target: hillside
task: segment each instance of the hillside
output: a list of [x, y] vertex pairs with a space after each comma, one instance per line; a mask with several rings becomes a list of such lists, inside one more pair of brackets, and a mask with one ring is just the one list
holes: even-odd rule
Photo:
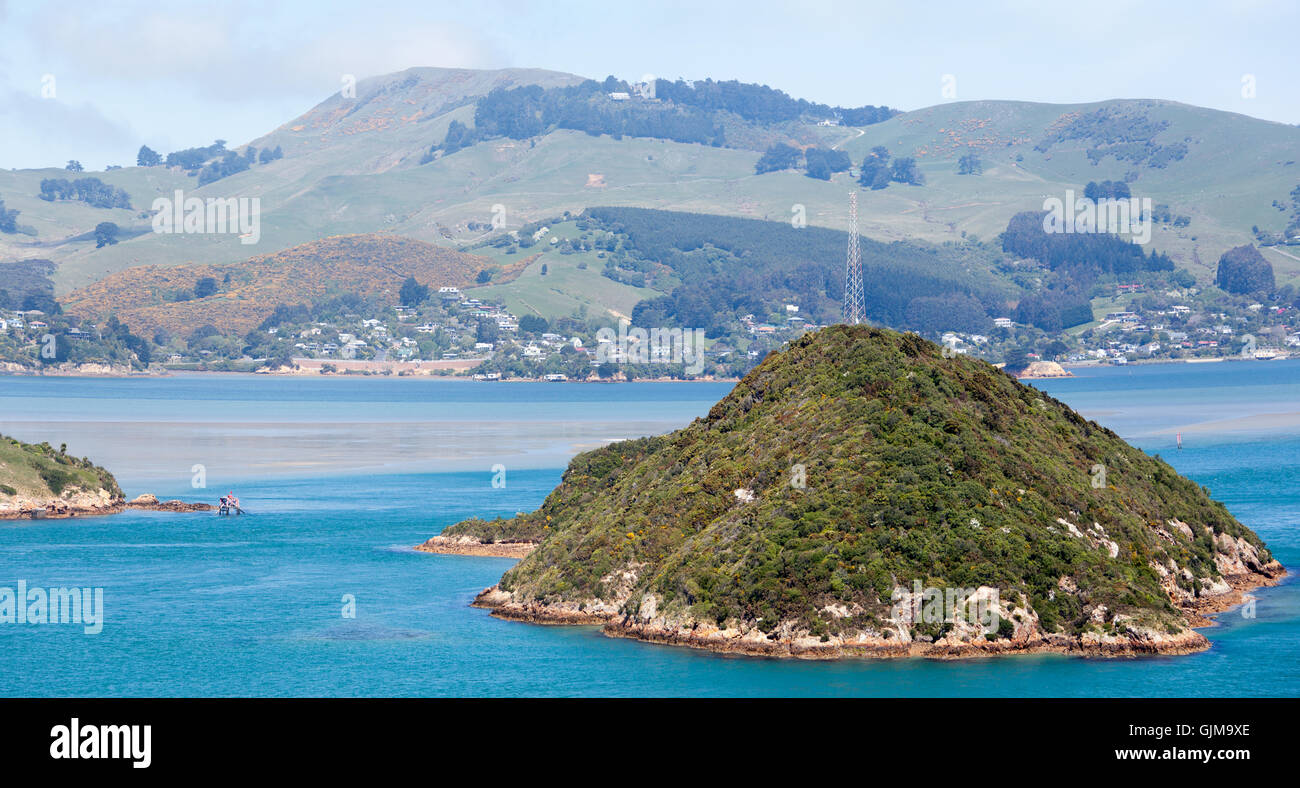
[[[1274, 235], [1294, 221], [1290, 194], [1300, 183], [1300, 128], [1239, 115], [1159, 100], [1119, 100], [1073, 105], [1002, 101], [956, 102], [911, 111], [866, 126], [820, 126], [806, 120], [753, 121], [721, 110], [713, 117], [727, 138], [720, 146], [660, 138], [588, 133], [561, 125], [528, 137], [493, 136], [428, 161], [431, 148], [443, 144], [453, 120], [474, 131], [476, 107], [493, 89], [574, 87], [584, 81], [577, 75], [526, 69], [487, 71], [418, 68], [358, 82], [355, 99], [338, 94], [250, 144], [259, 149], [282, 148], [284, 156], [202, 186], [178, 169], [161, 166], [86, 173], [129, 193], [133, 209], [97, 209], [76, 201], [45, 202], [36, 197], [42, 179], [68, 176], [61, 170], [0, 171], [0, 199], [20, 213], [16, 223], [30, 233], [0, 234], [0, 258], [44, 257], [59, 263], [55, 283], [60, 295], [129, 266], [241, 261], [249, 251], [236, 237], [223, 235], [159, 235], [148, 232], [147, 214], [153, 199], [180, 187], [198, 197], [258, 196], [262, 202], [261, 253], [270, 253], [332, 235], [387, 231], [442, 245], [467, 245], [483, 237], [483, 226], [504, 212], [506, 229], [594, 206], [636, 207], [787, 221], [798, 206], [812, 226], [844, 228], [845, 190], [858, 187], [850, 170], [822, 180], [791, 170], [754, 174], [763, 146], [778, 141], [843, 149], [856, 168], [874, 146], [885, 146], [894, 157], [913, 157], [926, 182], [860, 192], [862, 234], [882, 240], [960, 241], [969, 234], [990, 241], [1017, 212], [1042, 209], [1043, 200], [1094, 181], [1126, 179], [1135, 193], [1190, 219], [1187, 225], [1160, 224], [1151, 244], [1209, 284], [1219, 254], [1254, 239], [1253, 227]], [[1300, 255], [1277, 246], [1263, 252], [1277, 270], [1279, 286], [1299, 280]], [[89, 233], [100, 220], [123, 226], [123, 242], [97, 249]], [[983, 174], [958, 175], [958, 159], [967, 153], [979, 156]]]
[[[541, 543], [476, 602], [503, 617], [555, 623], [601, 623], [607, 634], [720, 650], [783, 656], [904, 655], [958, 656], [1044, 649], [1094, 654], [1181, 653], [1205, 648], [1200, 613], [1237, 601], [1239, 588], [1268, 583], [1283, 572], [1259, 539], [1198, 486], [1057, 401], [978, 360], [944, 357], [940, 348], [915, 336], [862, 327], [833, 326], [793, 342], [784, 353], [771, 355], [703, 418], [666, 436], [621, 442], [577, 456], [538, 511], [489, 522], [472, 519], [445, 529], [442, 540]], [[928, 589], [961, 589], [996, 614], [976, 624], [960, 610], [934, 617]]]
[[28, 444], [0, 435], [0, 518], [15, 517], [28, 510], [54, 504], [54, 509], [76, 509], [87, 513], [99, 510], [107, 511], [123, 503], [123, 494], [112, 474], [86, 459], [69, 456], [64, 449], [55, 449], [47, 444]]
[[[243, 334], [261, 323], [277, 305], [307, 305], [324, 298], [345, 293], [367, 296], [387, 296], [396, 304], [401, 283], [410, 275], [427, 286], [466, 286], [487, 263], [483, 258], [405, 238], [373, 234], [332, 237], [235, 263], [132, 267], [75, 291], [63, 300], [65, 311], [83, 318], [98, 320], [114, 315], [137, 333], [151, 335], [160, 328], [181, 336], [199, 327], [211, 324], [223, 333]], [[215, 280], [216, 294], [200, 298], [193, 293], [197, 282], [205, 277]]]
[[[1063, 197], [1067, 187], [1079, 193], [1088, 181], [1127, 180], [1134, 197], [1147, 198], [1191, 219], [1186, 228], [1159, 224], [1151, 244], [1207, 283], [1213, 280], [1215, 262], [1223, 251], [1252, 239], [1252, 228], [1281, 233], [1291, 219], [1290, 211], [1276, 208], [1274, 201], [1290, 205], [1289, 193], [1300, 184], [1300, 127], [1163, 100], [1115, 100], [1066, 105], [1003, 101], [954, 102], [917, 110], [864, 130], [862, 135], [842, 146], [857, 163], [876, 145], [885, 146], [897, 156], [915, 156], [927, 182], [924, 187], [891, 187], [866, 198], [866, 233], [875, 234], [871, 226], [895, 212], [896, 232], [922, 237], [963, 230], [986, 239], [1002, 231], [1012, 215], [1023, 210], [1041, 210], [1045, 196]], [[1273, 250], [1264, 253], [1291, 281], [1300, 271], [1297, 261]], [[969, 152], [980, 157], [983, 175], [957, 175], [958, 157]]]

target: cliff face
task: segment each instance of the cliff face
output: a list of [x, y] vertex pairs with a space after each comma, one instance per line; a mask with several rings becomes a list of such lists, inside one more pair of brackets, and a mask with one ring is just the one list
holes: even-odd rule
[[1259, 539], [1198, 486], [1057, 401], [978, 360], [943, 357], [940, 348], [917, 337], [863, 327], [835, 326], [805, 337], [757, 367], [703, 419], [667, 436], [618, 443], [577, 456], [539, 510], [507, 520], [463, 522], [444, 531], [447, 538], [540, 544], [476, 602], [505, 617], [542, 622], [603, 624], [607, 633], [725, 651], [788, 656], [832, 657], [850, 654], [961, 656], [1032, 649], [1099, 654], [1183, 653], [1204, 648], [1200, 614], [1236, 602], [1243, 588], [1269, 583], [1284, 573]]
[[1072, 373], [1064, 369], [1060, 364], [1050, 361], [1037, 361], [1031, 363], [1016, 375], [1020, 379], [1034, 379], [1068, 377], [1073, 377]]

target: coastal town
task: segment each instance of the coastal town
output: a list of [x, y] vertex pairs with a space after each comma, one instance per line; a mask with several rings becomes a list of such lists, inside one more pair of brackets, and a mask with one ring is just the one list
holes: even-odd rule
[[[309, 309], [280, 308], [245, 337], [230, 337], [209, 326], [196, 327], [187, 337], [160, 332], [141, 338], [113, 319], [100, 324], [80, 321], [53, 308], [0, 310], [0, 370], [11, 373], [140, 374], [192, 371], [258, 372], [262, 374], [456, 376], [482, 381], [519, 379], [553, 381], [738, 378], [787, 341], [823, 327], [801, 315], [799, 304], [785, 304], [780, 312], [761, 316], [746, 314], [721, 337], [680, 329], [640, 329], [616, 321], [514, 314], [502, 304], [475, 297], [472, 291], [444, 285], [419, 303], [394, 305], [360, 298], [343, 298]], [[1139, 286], [1117, 285], [1113, 299], [1094, 299], [1095, 321], [1054, 334], [998, 316], [985, 333], [947, 331], [936, 337], [951, 353], [974, 356], [993, 362], [1055, 362], [1064, 366], [1242, 359], [1266, 361], [1300, 355], [1300, 324], [1295, 307], [1285, 302], [1264, 303], [1195, 288], [1146, 292]]]

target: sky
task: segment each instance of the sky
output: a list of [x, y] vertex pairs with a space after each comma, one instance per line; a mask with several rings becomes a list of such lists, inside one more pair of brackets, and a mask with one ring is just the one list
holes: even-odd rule
[[459, 0], [283, 0], [156, 3], [133, 0], [0, 0], [0, 168], [61, 166], [71, 158], [96, 171], [110, 164], [132, 165], [141, 143], [163, 153], [223, 139], [235, 148], [301, 114], [339, 89], [346, 74], [361, 79], [417, 66], [480, 68], [540, 67], [588, 76], [738, 79], [771, 85], [797, 97], [845, 107], [879, 103], [907, 111], [950, 101], [1000, 99], [1069, 103], [1119, 98], [1168, 99], [1300, 125], [1300, 3], [1290, 0], [1028, 2], [1020, 0], [875, 2], [828, 0], [717, 1]]

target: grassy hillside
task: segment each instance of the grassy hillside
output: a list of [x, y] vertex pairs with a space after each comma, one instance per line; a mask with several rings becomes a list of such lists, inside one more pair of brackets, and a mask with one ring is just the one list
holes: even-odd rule
[[[1300, 184], [1300, 128], [1168, 101], [1115, 100], [1088, 104], [1062, 105], [996, 101], [958, 102], [921, 109], [862, 130], [864, 134], [843, 146], [858, 163], [874, 145], [884, 145], [896, 156], [915, 156], [928, 181], [924, 188], [892, 186], [869, 196], [864, 207], [869, 227], [903, 208], [889, 192], [916, 194], [914, 208], [901, 217], [898, 230], [925, 237], [941, 227], [988, 237], [1004, 230], [1009, 216], [1021, 210], [1040, 210], [1045, 196], [1063, 197], [1066, 187], [1080, 192], [1088, 181], [1128, 179], [1134, 197], [1147, 197], [1193, 219], [1187, 228], [1160, 227], [1152, 244], [1203, 280], [1213, 280], [1213, 266], [1224, 251], [1249, 240], [1254, 224], [1267, 231], [1282, 231], [1288, 217], [1271, 206]], [[1158, 157], [1119, 159], [1116, 154], [1132, 155], [1117, 143], [1106, 144], [1103, 134], [1084, 120], [1108, 112], [1121, 132], [1142, 142], [1140, 155], [1156, 148], [1186, 145], [1184, 157], [1162, 164]], [[981, 157], [986, 171], [980, 176], [956, 175], [958, 157], [971, 152]], [[1293, 275], [1297, 261], [1278, 256], [1273, 264]], [[1111, 152], [1093, 163], [1087, 151]]]
[[[491, 264], [483, 258], [404, 238], [373, 234], [325, 238], [281, 252], [234, 263], [131, 267], [71, 293], [64, 301], [65, 312], [97, 320], [114, 315], [137, 333], [149, 334], [161, 328], [182, 337], [197, 327], [211, 324], [223, 332], [243, 334], [263, 321], [277, 305], [303, 305], [338, 294], [387, 295], [396, 303], [401, 283], [409, 276], [430, 287], [469, 285], [479, 271]], [[214, 295], [196, 299], [194, 286], [203, 277], [215, 279], [218, 289]]]
[[111, 473], [87, 460], [70, 456], [62, 449], [55, 449], [47, 444], [28, 444], [0, 435], [0, 496], [21, 496], [40, 500], [53, 498], [78, 490], [89, 492], [105, 490], [114, 498], [122, 498], [122, 493]]
[[[474, 287], [469, 295], [486, 300], [501, 300], [514, 315], [536, 314], [550, 320], [560, 317], [586, 313], [587, 317], [630, 318], [635, 305], [642, 300], [661, 295], [657, 290], [623, 284], [601, 275], [605, 262], [595, 250], [563, 255], [552, 248], [548, 238], [567, 240], [582, 237], [573, 220], [548, 225], [550, 231], [546, 240], [527, 250], [532, 258], [524, 269], [509, 281]], [[507, 255], [489, 245], [473, 249], [499, 264], [515, 264], [523, 254]], [[543, 265], [548, 271], [542, 275]]]
[[[79, 203], [45, 203], [35, 198], [41, 178], [68, 176], [61, 170], [0, 172], [0, 195], [36, 235], [0, 235], [0, 257], [48, 257], [61, 265], [55, 282], [61, 294], [132, 265], [231, 262], [339, 234], [388, 231], [446, 246], [470, 243], [483, 233], [478, 227], [504, 209], [507, 228], [596, 205], [645, 207], [787, 221], [799, 210], [811, 225], [843, 229], [846, 191], [857, 187], [849, 172], [822, 181], [791, 171], [754, 175], [757, 150], [559, 131], [524, 140], [492, 139], [421, 165], [429, 146], [442, 140], [452, 119], [472, 126], [475, 100], [495, 87], [573, 85], [578, 76], [535, 70], [488, 71], [413, 69], [360, 82], [355, 100], [337, 95], [251, 144], [260, 148], [282, 147], [285, 157], [200, 187], [193, 177], [162, 167], [87, 173], [130, 192], [134, 210], [98, 210]], [[1129, 178], [1134, 193], [1192, 218], [1189, 227], [1160, 226], [1152, 243], [1207, 282], [1221, 252], [1251, 240], [1253, 225], [1272, 233], [1285, 227], [1289, 216], [1273, 207], [1300, 183], [1300, 128], [1164, 101], [1115, 100], [1080, 106], [998, 101], [951, 103], [910, 112], [864, 128], [779, 124], [762, 132], [803, 146], [813, 140], [848, 151], [855, 166], [876, 144], [917, 160], [927, 183], [860, 193], [860, 226], [865, 236], [881, 239], [960, 240], [965, 232], [989, 240], [1016, 212], [1041, 208], [1043, 199], [1096, 180]], [[225, 235], [154, 235], [138, 212], [179, 186], [198, 197], [256, 196], [262, 200], [262, 240], [254, 250]], [[104, 219], [120, 224], [131, 238], [98, 250], [88, 233]], [[1300, 256], [1266, 251], [1283, 284], [1300, 274]], [[957, 159], [975, 152], [984, 163], [983, 175], [957, 175]], [[743, 147], [744, 128], [729, 130]]]
[[917, 580], [930, 587], [995, 587], [1014, 614], [1016, 637], [1148, 637], [1144, 632], [1189, 634], [1187, 612], [1199, 597], [1225, 592], [1224, 576], [1243, 559], [1245, 574], [1266, 569], [1272, 560], [1259, 538], [1192, 482], [1057, 401], [978, 360], [943, 357], [940, 348], [917, 337], [862, 327], [835, 326], [805, 337], [769, 357], [703, 418], [670, 435], [618, 443], [577, 456], [538, 511], [498, 521], [469, 520], [443, 532], [491, 541], [541, 541], [539, 548], [503, 576], [499, 587], [515, 606], [585, 611], [632, 627], [644, 609], [676, 625], [809, 634], [816, 638], [941, 636], [954, 627], [907, 626], [890, 612], [895, 591]]

